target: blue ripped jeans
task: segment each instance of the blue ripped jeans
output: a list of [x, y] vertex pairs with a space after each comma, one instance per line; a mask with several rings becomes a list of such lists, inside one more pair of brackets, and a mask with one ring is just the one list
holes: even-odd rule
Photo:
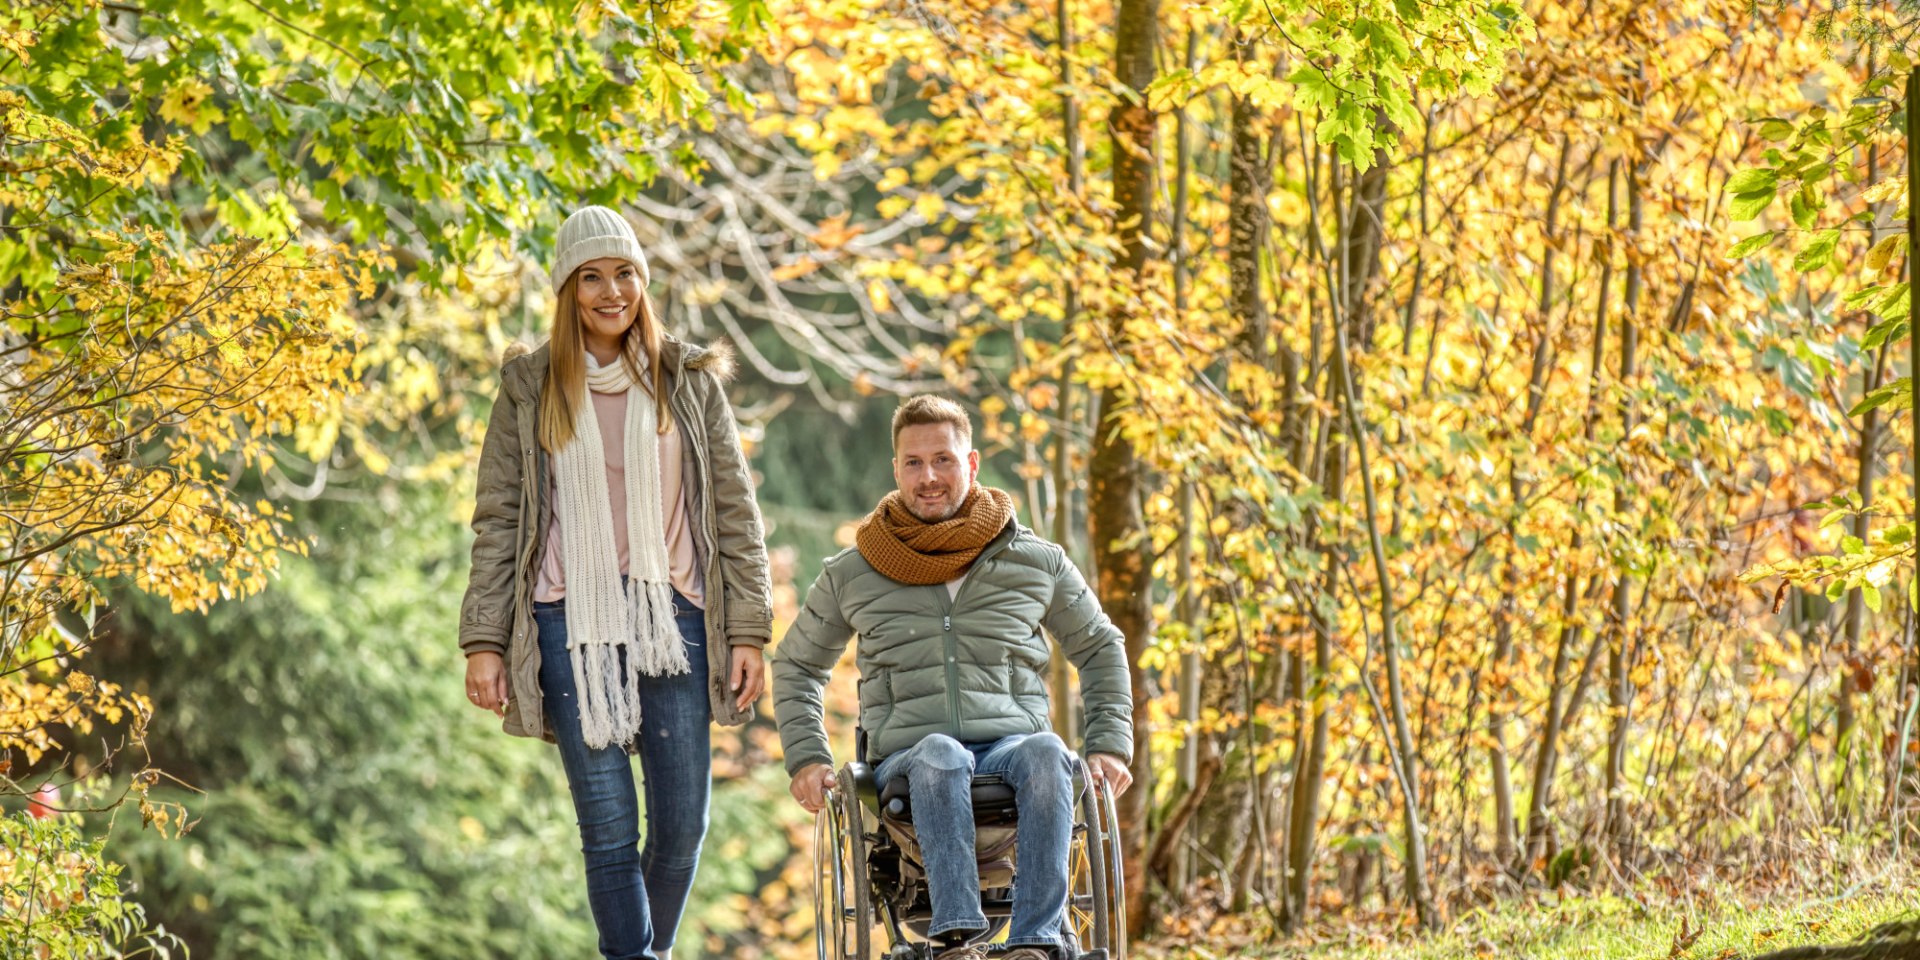
[[970, 786], [975, 774], [999, 774], [1015, 791], [1018, 816], [1016, 831], [1016, 877], [1007, 946], [1060, 946], [1068, 886], [1067, 872], [1073, 821], [1072, 776], [1076, 758], [1057, 735], [1049, 732], [1011, 736], [991, 742], [964, 744], [944, 734], [929, 735], [910, 748], [888, 755], [874, 771], [880, 784], [902, 775], [909, 779], [914, 828], [925, 861], [933, 916], [928, 929], [930, 935], [983, 930], [988, 926], [980, 904]]
[[590, 750], [582, 738], [575, 682], [568, 651], [565, 601], [534, 604], [541, 660], [539, 681], [576, 809], [586, 867], [589, 906], [599, 934], [599, 949], [605, 960], [655, 960], [672, 947], [696, 869], [707, 828], [710, 793], [710, 712], [704, 612], [675, 592], [674, 618], [686, 647], [691, 673], [669, 677], [639, 677], [642, 718], [638, 747], [646, 794], [646, 840], [641, 849], [638, 825], [641, 814], [630, 757], [620, 745]]

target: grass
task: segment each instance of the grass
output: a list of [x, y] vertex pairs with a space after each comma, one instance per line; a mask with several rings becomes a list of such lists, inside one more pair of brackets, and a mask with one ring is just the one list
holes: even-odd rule
[[1631, 897], [1608, 894], [1551, 896], [1508, 902], [1458, 917], [1440, 932], [1424, 936], [1385, 924], [1328, 923], [1295, 938], [1264, 943], [1250, 931], [1222, 928], [1149, 947], [1136, 955], [1157, 960], [1215, 960], [1232, 957], [1285, 958], [1289, 960], [1499, 960], [1732, 960], [1795, 946], [1846, 943], [1886, 921], [1920, 915], [1920, 887], [1906, 871], [1888, 871], [1855, 879], [1851, 886], [1827, 894], [1761, 897], [1727, 888], [1698, 891], [1679, 901], [1650, 891]]

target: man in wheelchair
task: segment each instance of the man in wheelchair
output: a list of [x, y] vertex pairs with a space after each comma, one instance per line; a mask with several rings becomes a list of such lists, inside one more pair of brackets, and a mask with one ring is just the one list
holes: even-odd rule
[[823, 719], [822, 690], [849, 639], [858, 635], [859, 717], [879, 785], [904, 779], [932, 907], [926, 934], [939, 960], [978, 956], [989, 925], [981, 905], [971, 787], [974, 776], [996, 774], [1014, 791], [1016, 872], [1004, 960], [1071, 960], [1064, 933], [1077, 759], [1051, 728], [1047, 673], [1051, 652], [1042, 629], [1058, 642], [1081, 676], [1087, 776], [1118, 794], [1130, 784], [1132, 701], [1123, 639], [1062, 549], [1016, 522], [1008, 494], [976, 484], [979, 461], [966, 411], [950, 400], [923, 394], [904, 401], [892, 420], [896, 489], [859, 526], [855, 546], [828, 560], [772, 659], [775, 708], [794, 797], [810, 812], [820, 812], [836, 780]]

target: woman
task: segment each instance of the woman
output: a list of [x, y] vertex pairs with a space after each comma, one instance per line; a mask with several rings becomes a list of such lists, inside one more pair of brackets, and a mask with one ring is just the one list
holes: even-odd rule
[[[534, 352], [508, 357], [484, 440], [477, 484], [472, 574], [463, 604], [460, 643], [467, 656], [466, 691], [472, 704], [502, 715], [506, 732], [557, 742], [578, 815], [591, 909], [604, 957], [662, 959], [672, 946], [706, 831], [710, 780], [709, 723], [743, 724], [763, 685], [762, 649], [771, 633], [768, 574], [760, 515], [723, 384], [733, 371], [730, 351], [687, 345], [665, 335], [648, 297], [648, 264], [628, 223], [612, 210], [591, 205], [570, 216], [560, 229], [551, 279], [558, 295], [550, 341]], [[639, 807], [628, 754], [639, 754], [647, 792], [645, 849], [637, 850]]]

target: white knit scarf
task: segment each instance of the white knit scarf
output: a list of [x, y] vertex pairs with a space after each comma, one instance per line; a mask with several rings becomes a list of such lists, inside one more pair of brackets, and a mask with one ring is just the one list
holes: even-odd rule
[[627, 394], [624, 423], [626, 504], [629, 557], [628, 580], [623, 594], [609, 500], [603, 445], [591, 398], [583, 396], [575, 412], [573, 440], [554, 457], [555, 483], [565, 576], [568, 643], [580, 706], [584, 741], [593, 748], [629, 743], [639, 730], [641, 709], [637, 691], [637, 675], [666, 676], [690, 673], [689, 660], [674, 619], [658, 458], [657, 417], [652, 397], [629, 377], [624, 361], [599, 367], [589, 353], [587, 385], [592, 392]]

